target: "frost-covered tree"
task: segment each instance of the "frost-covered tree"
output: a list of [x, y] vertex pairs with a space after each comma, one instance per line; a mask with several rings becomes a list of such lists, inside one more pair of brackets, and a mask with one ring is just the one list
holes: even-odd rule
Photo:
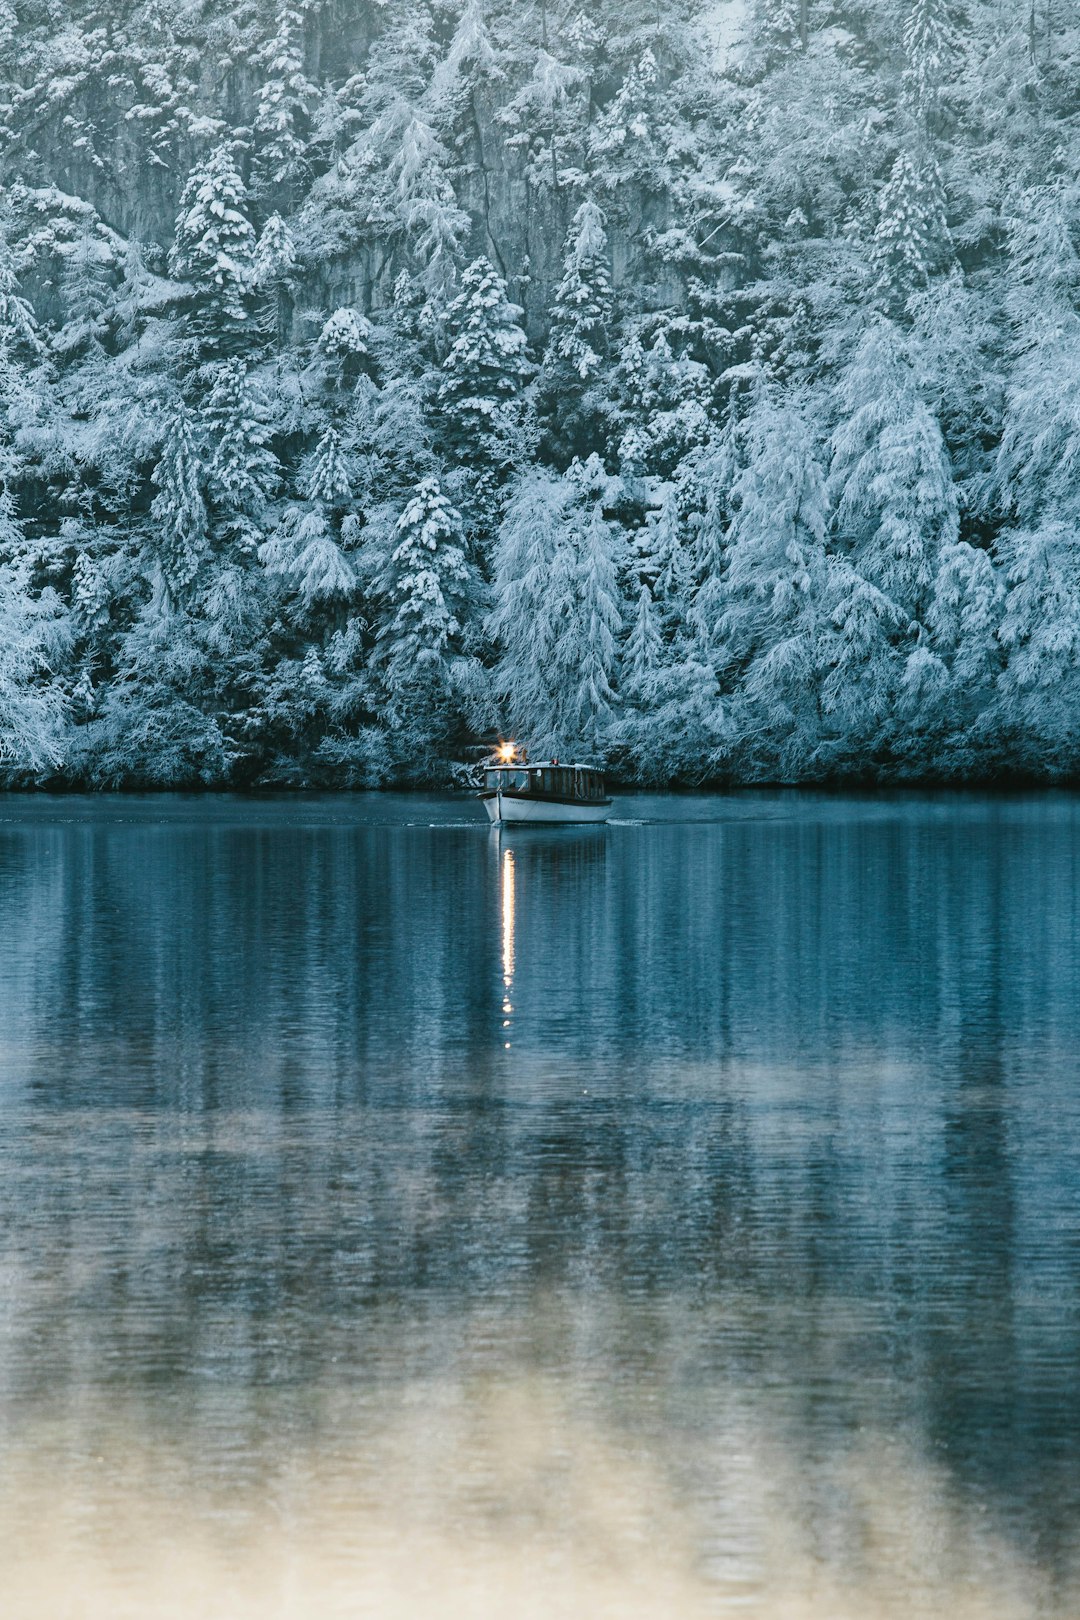
[[271, 447], [270, 409], [261, 389], [253, 382], [240, 359], [222, 363], [214, 372], [212, 385], [202, 412], [205, 439], [209, 447], [208, 483], [212, 498], [232, 519], [259, 520], [278, 484], [281, 470]]
[[763, 393], [752, 407], [745, 423], [747, 463], [734, 491], [735, 515], [730, 532], [723, 586], [724, 606], [720, 625], [729, 671], [738, 677], [740, 693], [747, 706], [750, 753], [787, 770], [804, 766], [819, 738], [819, 684], [822, 676], [828, 589], [826, 554], [828, 507], [824, 481], [812, 439], [800, 410]]
[[148, 537], [149, 551], [167, 595], [174, 604], [182, 598], [195, 577], [208, 546], [208, 518], [203, 494], [204, 474], [190, 412], [181, 400], [175, 400], [169, 408], [163, 445], [153, 479], [157, 491], [151, 506], [152, 529]]
[[347, 600], [357, 588], [355, 570], [337, 542], [321, 504], [316, 503], [306, 508], [295, 506], [287, 508], [274, 532], [258, 549], [259, 559], [267, 573], [280, 579], [294, 592], [302, 614], [305, 618], [320, 604], [335, 604]]
[[462, 458], [482, 453], [507, 418], [508, 408], [519, 393], [528, 370], [521, 308], [508, 301], [505, 282], [485, 256], [472, 262], [462, 276], [461, 289], [448, 308], [446, 320], [449, 348], [443, 366], [438, 398], [444, 417], [444, 437], [447, 448]]
[[25, 778], [49, 773], [63, 761], [68, 707], [57, 663], [68, 651], [71, 635], [59, 597], [50, 585], [41, 590], [35, 586], [32, 548], [28, 546], [13, 494], [8, 485], [0, 485], [0, 769], [10, 776]]
[[623, 687], [630, 698], [643, 707], [648, 708], [654, 703], [659, 687], [659, 674], [663, 659], [664, 643], [651, 590], [647, 583], [641, 583], [630, 631], [623, 650]]
[[868, 583], [887, 595], [909, 619], [922, 616], [941, 550], [957, 539], [958, 509], [952, 471], [939, 426], [919, 395], [904, 338], [892, 322], [876, 321], [861, 340], [841, 378], [837, 392], [838, 424], [832, 436], [829, 489], [837, 530], [858, 571]]
[[396, 109], [397, 118], [387, 120], [389, 135], [380, 130], [372, 147], [373, 161], [383, 167], [388, 191], [387, 204], [420, 269], [423, 286], [429, 298], [441, 308], [449, 296], [457, 274], [469, 221], [456, 196], [449, 177], [450, 155], [431, 124], [413, 109], [403, 106]]
[[996, 474], [999, 499], [1006, 514], [1031, 527], [1041, 518], [1080, 520], [1080, 258], [1074, 240], [1070, 201], [1057, 186], [1039, 188], [1022, 199], [1010, 232], [1010, 262], [1006, 290], [1011, 356]]
[[110, 272], [113, 256], [100, 237], [86, 225], [66, 255], [61, 280], [61, 292], [67, 318], [55, 342], [61, 353], [69, 354], [90, 348], [100, 354], [103, 340], [107, 332], [110, 301]]
[[207, 345], [215, 349], [231, 347], [249, 326], [257, 237], [247, 211], [248, 193], [236, 163], [231, 143], [223, 140], [204, 162], [194, 168], [182, 192], [170, 261], [174, 273], [192, 283], [197, 299], [198, 329]]
[[573, 608], [572, 554], [567, 532], [574, 491], [566, 477], [539, 468], [528, 471], [514, 488], [499, 529], [494, 550], [492, 605], [486, 629], [500, 651], [494, 679], [509, 730], [536, 740], [550, 738], [556, 734], [556, 702], [553, 655], [563, 619]]
[[941, 88], [948, 76], [956, 41], [946, 0], [909, 0], [909, 8], [904, 23], [903, 40], [907, 62], [906, 83], [917, 111], [929, 124], [937, 118]]
[[447, 689], [451, 682], [452, 664], [460, 643], [467, 605], [476, 586], [466, 560], [461, 517], [443, 493], [436, 478], [422, 480], [395, 524], [389, 557], [378, 586], [386, 611], [377, 637], [377, 650], [386, 685], [393, 701], [404, 704], [411, 689]]
[[1075, 719], [1080, 698], [1080, 553], [1074, 524], [1048, 518], [1034, 527], [1016, 530], [1003, 538], [1000, 549], [1007, 580], [1005, 607], [999, 634], [1008, 661], [999, 681], [1001, 726], [1014, 742], [1023, 763], [1035, 760], [1054, 772], [1075, 770], [1080, 761]]
[[256, 107], [255, 124], [259, 167], [266, 185], [273, 187], [287, 186], [301, 174], [305, 165], [307, 145], [305, 138], [318, 91], [306, 75], [304, 60], [304, 16], [300, 7], [285, 3], [278, 6], [276, 31], [256, 57], [263, 74]]
[[918, 164], [903, 150], [896, 158], [888, 181], [881, 190], [877, 223], [871, 243], [871, 257], [876, 273], [876, 289], [886, 308], [895, 313], [903, 310], [912, 294], [924, 288], [933, 272], [945, 262], [950, 251], [942, 180], [936, 161], [927, 154]]
[[580, 738], [587, 746], [596, 747], [617, 701], [615, 686], [619, 660], [619, 640], [624, 627], [623, 608], [619, 583], [620, 544], [617, 529], [605, 516], [602, 498], [592, 498], [576, 528], [575, 543], [576, 558], [572, 577], [573, 609], [562, 618], [553, 651], [554, 665], [561, 672], [568, 701], [562, 708], [563, 729], [569, 738]]
[[350, 477], [342, 447], [341, 436], [336, 428], [330, 426], [321, 436], [307, 471], [306, 490], [309, 499], [319, 501], [329, 508], [340, 506], [352, 493]]
[[550, 351], [581, 382], [588, 382], [599, 372], [609, 351], [613, 306], [604, 215], [592, 200], [586, 199], [576, 212], [566, 241], [563, 276], [556, 290], [551, 312]]

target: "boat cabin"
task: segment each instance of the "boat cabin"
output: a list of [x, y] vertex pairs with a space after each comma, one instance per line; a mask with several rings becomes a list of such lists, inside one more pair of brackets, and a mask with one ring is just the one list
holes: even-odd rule
[[601, 772], [592, 767], [574, 764], [561, 764], [555, 761], [537, 763], [487, 766], [483, 777], [486, 791], [540, 799], [585, 802], [606, 802], [604, 779]]

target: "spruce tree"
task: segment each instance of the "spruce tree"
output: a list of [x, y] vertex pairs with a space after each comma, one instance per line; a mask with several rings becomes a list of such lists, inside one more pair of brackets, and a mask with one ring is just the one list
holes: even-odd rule
[[461, 517], [443, 493], [436, 477], [422, 480], [396, 523], [390, 555], [379, 584], [386, 615], [377, 637], [377, 650], [388, 692], [396, 699], [416, 685], [447, 689], [453, 656], [458, 649], [473, 577], [466, 562]]
[[734, 489], [735, 514], [728, 539], [720, 630], [729, 676], [737, 676], [747, 712], [749, 755], [797, 771], [805, 766], [819, 738], [818, 688], [822, 672], [828, 592], [826, 557], [828, 502], [814, 444], [799, 408], [777, 402], [763, 391], [751, 409], [745, 424], [747, 464]]
[[270, 446], [271, 434], [269, 405], [239, 359], [223, 362], [214, 370], [211, 388], [202, 413], [204, 436], [211, 450], [208, 472], [209, 491], [214, 501], [230, 519], [260, 520], [281, 476], [278, 462]]
[[862, 339], [841, 378], [837, 393], [839, 423], [832, 437], [829, 493], [838, 532], [863, 578], [891, 598], [910, 620], [922, 616], [941, 550], [957, 539], [958, 517], [956, 492], [949, 457], [937, 422], [920, 397], [903, 336], [892, 322], [875, 321]]
[[351, 597], [357, 587], [355, 570], [335, 538], [321, 504], [316, 503], [306, 508], [293, 506], [287, 509], [273, 534], [258, 549], [259, 560], [268, 574], [281, 578], [295, 594], [303, 615], [309, 615], [319, 604], [338, 603]]
[[304, 72], [304, 19], [301, 9], [287, 1], [279, 7], [277, 30], [256, 58], [264, 73], [256, 107], [255, 124], [259, 171], [264, 187], [289, 187], [304, 170], [310, 115], [319, 93]]
[[192, 283], [196, 297], [195, 329], [207, 354], [235, 352], [251, 331], [251, 298], [257, 242], [247, 211], [248, 191], [237, 168], [230, 143], [222, 142], [191, 174], [182, 193], [170, 262], [174, 273]]
[[85, 225], [66, 256], [61, 277], [61, 293], [66, 315], [65, 323], [57, 338], [57, 347], [66, 355], [90, 349], [101, 355], [102, 341], [108, 330], [108, 312], [111, 292], [109, 269], [112, 256], [99, 236]]
[[944, 263], [950, 250], [942, 180], [936, 162], [928, 153], [918, 165], [902, 150], [895, 160], [890, 176], [880, 195], [878, 220], [871, 245], [871, 258], [876, 274], [876, 290], [885, 308], [893, 313], [903, 312], [911, 295], [925, 287], [932, 272]]
[[447, 310], [446, 324], [450, 349], [443, 364], [438, 399], [445, 416], [445, 438], [448, 449], [463, 460], [486, 452], [499, 428], [507, 422], [508, 409], [519, 393], [528, 371], [525, 333], [521, 324], [522, 310], [507, 299], [505, 282], [485, 256], [472, 262], [462, 276], [461, 289]]
[[549, 353], [564, 363], [579, 382], [588, 382], [600, 371], [609, 352], [613, 305], [604, 215], [593, 201], [585, 200], [575, 213], [565, 247], [563, 276], [557, 288], [551, 312]]
[[168, 410], [161, 455], [153, 476], [157, 492], [151, 506], [152, 529], [149, 544], [168, 597], [174, 605], [180, 601], [195, 578], [207, 547], [207, 513], [202, 491], [203, 473], [190, 414], [183, 402], [176, 399]]
[[494, 550], [493, 605], [485, 628], [498, 649], [495, 683], [510, 731], [528, 737], [538, 748], [557, 737], [555, 714], [557, 702], [553, 656], [561, 622], [573, 608], [573, 569], [567, 522], [574, 491], [567, 477], [536, 467], [525, 473], [515, 486], [499, 527]]
[[619, 541], [614, 527], [605, 516], [601, 499], [590, 500], [577, 529], [573, 581], [573, 610], [562, 619], [553, 654], [556, 670], [561, 671], [569, 701], [563, 709], [563, 723], [568, 737], [596, 748], [617, 701], [615, 688], [619, 659], [619, 642], [624, 626], [623, 611], [619, 581]]
[[938, 117], [941, 86], [948, 76], [951, 58], [955, 49], [955, 39], [949, 15], [947, 0], [909, 0], [909, 9], [904, 23], [903, 38], [907, 67], [905, 78], [916, 111], [931, 128]]
[[340, 506], [351, 495], [351, 481], [342, 448], [341, 436], [337, 429], [331, 426], [321, 436], [307, 472], [306, 491], [309, 499], [319, 501], [329, 508]]

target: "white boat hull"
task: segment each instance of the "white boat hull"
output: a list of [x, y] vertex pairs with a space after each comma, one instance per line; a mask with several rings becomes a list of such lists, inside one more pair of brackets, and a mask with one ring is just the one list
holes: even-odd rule
[[602, 823], [608, 819], [612, 807], [610, 802], [555, 802], [524, 798], [513, 798], [502, 795], [494, 795], [483, 800], [489, 819], [492, 823], [519, 824], [528, 823], [547, 824]]

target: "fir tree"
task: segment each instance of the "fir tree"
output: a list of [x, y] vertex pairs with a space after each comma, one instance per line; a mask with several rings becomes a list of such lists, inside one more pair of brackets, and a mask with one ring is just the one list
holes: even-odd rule
[[819, 724], [818, 688], [822, 672], [828, 589], [826, 562], [827, 496], [813, 444], [801, 413], [791, 405], [777, 404], [764, 392], [753, 406], [746, 421], [747, 464], [733, 492], [736, 511], [729, 537], [723, 586], [724, 608], [720, 624], [729, 670], [740, 673], [742, 694], [752, 710], [747, 730], [761, 728], [753, 752], [765, 747], [765, 760], [806, 760], [816, 744]]
[[230, 360], [215, 369], [212, 386], [202, 413], [205, 440], [212, 447], [207, 477], [212, 498], [231, 518], [246, 518], [257, 524], [280, 479], [280, 468], [271, 447], [270, 410], [260, 389], [253, 383], [241, 360]]
[[258, 96], [255, 121], [259, 166], [268, 186], [287, 186], [302, 173], [306, 156], [306, 134], [318, 93], [304, 72], [303, 12], [296, 6], [286, 3], [279, 7], [276, 32], [256, 58], [266, 72]]
[[891, 322], [878, 321], [865, 334], [842, 377], [838, 388], [839, 424], [833, 435], [829, 491], [839, 531], [862, 578], [890, 597], [910, 619], [921, 616], [936, 571], [939, 552], [957, 538], [958, 512], [952, 471], [939, 426], [919, 396], [903, 337]]
[[259, 547], [258, 556], [266, 572], [283, 580], [296, 594], [302, 613], [307, 617], [319, 604], [336, 603], [349, 599], [357, 587], [355, 570], [334, 537], [320, 503], [307, 508], [289, 507], [273, 534]]
[[446, 322], [450, 346], [442, 368], [443, 378], [437, 399], [446, 416], [446, 439], [449, 448], [463, 458], [486, 446], [506, 419], [508, 407], [518, 395], [527, 372], [526, 339], [521, 323], [522, 310], [507, 299], [505, 281], [483, 256], [472, 263], [463, 274], [460, 292], [448, 308]]
[[0, 620], [0, 763], [18, 777], [35, 776], [55, 770], [64, 758], [67, 708], [59, 683], [53, 677], [52, 654], [59, 644], [57, 635], [60, 606], [54, 590], [34, 594], [25, 560], [17, 560], [22, 552], [21, 529], [12, 495], [6, 487], [0, 489]]
[[562, 709], [562, 727], [569, 738], [580, 738], [586, 745], [596, 747], [616, 702], [615, 683], [619, 659], [619, 640], [624, 627], [619, 581], [618, 543], [613, 525], [605, 517], [601, 499], [591, 501], [577, 532], [575, 566], [573, 576], [573, 610], [563, 617], [553, 652], [554, 665], [563, 677], [559, 685], [569, 700]]
[[659, 673], [663, 657], [664, 644], [651, 591], [647, 583], [642, 583], [630, 632], [623, 651], [623, 685], [628, 696], [641, 707], [648, 708], [654, 703], [659, 685]]
[[6, 356], [21, 351], [35, 353], [41, 348], [37, 322], [30, 302], [21, 292], [11, 249], [5, 236], [0, 232], [0, 347]]
[[903, 40], [907, 61], [906, 84], [918, 113], [931, 126], [938, 116], [941, 87], [948, 75], [950, 60], [956, 46], [946, 0], [909, 0], [909, 9], [904, 25]]
[[103, 337], [107, 334], [110, 285], [109, 268], [112, 256], [105, 244], [87, 225], [82, 231], [65, 258], [61, 281], [61, 293], [67, 318], [56, 340], [56, 347], [65, 355], [89, 348], [101, 354]]
[[1010, 319], [1011, 358], [1003, 422], [995, 469], [998, 497], [1005, 512], [1027, 527], [1037, 528], [1042, 518], [1080, 520], [1080, 258], [1073, 239], [1066, 199], [1055, 186], [1028, 193], [1012, 222], [1006, 308]]
[[512, 493], [499, 529], [494, 552], [493, 605], [485, 628], [500, 651], [495, 683], [505, 708], [509, 730], [532, 738], [537, 745], [556, 736], [554, 651], [562, 619], [573, 610], [572, 552], [568, 537], [568, 517], [574, 492], [566, 477], [537, 468], [523, 475]]
[[586, 383], [599, 372], [609, 351], [613, 303], [607, 259], [607, 241], [604, 216], [594, 202], [586, 199], [576, 211], [566, 243], [563, 277], [557, 288], [551, 314], [550, 352], [566, 364], [577, 379]]
[[460, 516], [442, 492], [437, 479], [428, 477], [419, 484], [396, 524], [392, 550], [379, 586], [387, 612], [376, 643], [388, 690], [397, 700], [413, 686], [449, 687], [453, 655], [460, 644], [463, 617], [472, 581], [466, 561]]
[[329, 508], [340, 506], [351, 495], [351, 482], [343, 453], [340, 433], [333, 427], [329, 427], [321, 436], [308, 470], [306, 480], [306, 492], [309, 499], [319, 501]]
[[950, 249], [941, 176], [935, 161], [927, 155], [919, 168], [903, 150], [895, 160], [890, 177], [880, 194], [878, 221], [871, 245], [871, 255], [876, 274], [876, 288], [885, 308], [895, 313], [903, 310], [912, 294], [925, 287], [932, 272], [943, 264]]
[[197, 330], [208, 352], [233, 347], [250, 328], [250, 295], [253, 284], [257, 237], [246, 211], [247, 190], [237, 168], [229, 142], [221, 142], [206, 161], [193, 170], [182, 193], [170, 262], [174, 273], [192, 282], [196, 294]]
[[176, 400], [169, 409], [161, 456], [152, 478], [157, 489], [151, 508], [152, 530], [150, 548], [168, 597], [173, 604], [179, 602], [193, 581], [207, 548], [207, 514], [202, 491], [203, 473], [190, 414], [182, 401]]
[[457, 274], [462, 242], [469, 226], [468, 216], [459, 205], [448, 175], [449, 154], [432, 127], [418, 113], [408, 112], [385, 168], [391, 204], [413, 255], [421, 268], [422, 284], [429, 298], [441, 304], [447, 299]]

